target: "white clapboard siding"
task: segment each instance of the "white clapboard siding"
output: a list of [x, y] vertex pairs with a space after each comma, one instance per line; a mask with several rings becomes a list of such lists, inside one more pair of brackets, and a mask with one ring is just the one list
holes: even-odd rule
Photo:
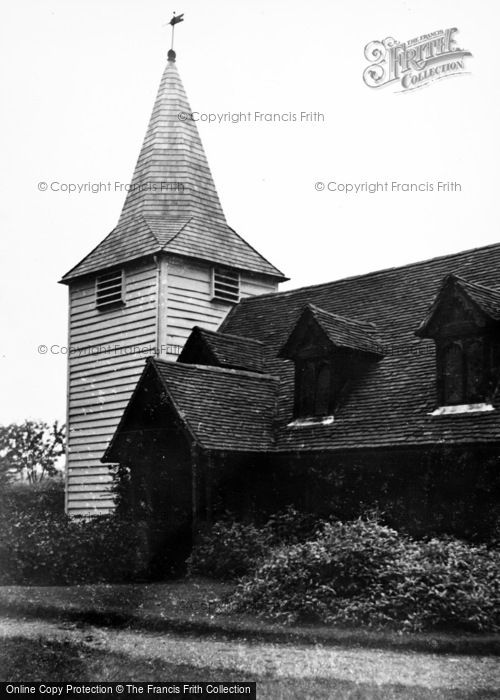
[[241, 277], [240, 292], [240, 297], [244, 298], [270, 293], [277, 291], [277, 284], [264, 278], [255, 277], [243, 274]]
[[[170, 258], [168, 264], [167, 320], [167, 336], [164, 340], [167, 346], [183, 346], [193, 327], [197, 325], [209, 330], [216, 331], [233, 305], [212, 299], [211, 278], [212, 270], [210, 265], [201, 263], [186, 259]], [[240, 293], [242, 298], [276, 291], [277, 283], [264, 276], [256, 275], [242, 271], [240, 275]], [[166, 359], [176, 359], [174, 354]]]
[[125, 305], [105, 312], [98, 311], [95, 306], [95, 278], [73, 282], [70, 288], [70, 301], [68, 415], [67, 509], [72, 516], [106, 513], [113, 509], [109, 468], [100, 461], [121, 417], [144, 366], [145, 358], [155, 352], [156, 345], [158, 269], [151, 261], [125, 270]]
[[98, 376], [104, 372], [114, 371], [115, 369], [121, 371], [132, 367], [135, 369], [137, 357], [125, 353], [121, 355], [114, 353], [105, 354], [99, 353], [99, 363], [95, 363], [95, 355], [82, 357], [73, 354], [71, 366], [71, 373], [73, 377], [78, 378], [91, 376], [92, 371], [94, 373], [92, 376]]
[[[95, 304], [95, 278], [72, 282], [70, 289], [70, 308], [68, 412], [67, 510], [72, 516], [106, 513], [113, 509], [109, 467], [100, 462], [144, 367], [146, 357], [159, 354], [162, 359], [175, 361], [194, 325], [216, 331], [232, 305], [211, 299], [211, 265], [171, 256], [160, 261], [160, 269], [153, 263], [138, 263], [125, 270], [126, 305], [104, 312], [97, 311]], [[240, 272], [240, 298], [276, 291], [276, 285], [266, 277]]]

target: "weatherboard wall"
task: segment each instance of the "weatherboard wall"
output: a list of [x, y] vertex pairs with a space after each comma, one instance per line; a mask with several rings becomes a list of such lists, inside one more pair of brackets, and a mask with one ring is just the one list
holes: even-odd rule
[[110, 490], [110, 476], [108, 467], [99, 461], [111, 438], [143, 368], [146, 355], [154, 354], [147, 347], [154, 349], [156, 342], [158, 271], [155, 262], [151, 261], [126, 269], [124, 279], [126, 305], [104, 312], [97, 310], [95, 302], [95, 277], [73, 282], [70, 287], [70, 315], [69, 344], [72, 349], [69, 360], [68, 405], [67, 510], [72, 515], [96, 514], [109, 512], [113, 506]]
[[[171, 257], [168, 261], [168, 290], [166, 302], [167, 327], [166, 346], [177, 349], [182, 348], [193, 327], [197, 325], [208, 330], [216, 331], [231, 308], [230, 304], [212, 300], [212, 291], [211, 266], [191, 260]], [[251, 296], [274, 292], [277, 290], [277, 283], [270, 278], [241, 271], [240, 276], [240, 295], [242, 299]], [[169, 359], [162, 355], [162, 359]]]
[[[72, 282], [70, 288], [69, 345], [72, 349], [68, 361], [68, 444], [67, 467], [67, 511], [73, 515], [103, 514], [111, 511], [113, 507], [109, 467], [100, 460], [116, 428], [144, 366], [146, 356], [155, 355], [175, 361], [194, 325], [216, 331], [232, 306], [228, 303], [212, 301], [211, 264], [170, 256], [159, 259], [152, 259], [126, 267], [124, 277], [124, 306], [103, 312], [96, 308], [94, 275]], [[242, 298], [275, 291], [278, 285], [268, 278], [241, 271], [240, 288]]]

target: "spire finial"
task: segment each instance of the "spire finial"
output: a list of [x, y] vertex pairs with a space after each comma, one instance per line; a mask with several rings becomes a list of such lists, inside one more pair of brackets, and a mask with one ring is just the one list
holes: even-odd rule
[[173, 11], [173, 16], [169, 23], [172, 27], [171, 40], [171, 47], [168, 53], [168, 60], [174, 62], [175, 62], [176, 54], [173, 49], [174, 41], [174, 33], [175, 25], [183, 21], [184, 15], [183, 13], [177, 16]]

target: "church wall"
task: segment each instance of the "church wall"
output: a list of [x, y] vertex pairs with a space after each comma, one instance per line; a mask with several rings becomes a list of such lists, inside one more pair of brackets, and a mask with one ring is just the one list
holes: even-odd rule
[[[109, 489], [111, 483], [108, 466], [100, 462], [143, 369], [146, 356], [157, 354], [160, 358], [175, 361], [194, 325], [216, 331], [231, 308], [230, 304], [211, 300], [211, 265], [166, 256], [158, 261], [140, 262], [125, 269], [125, 305], [106, 312], [97, 311], [95, 304], [95, 276], [76, 281], [70, 285], [70, 315], [69, 346], [73, 349], [68, 358], [68, 412], [67, 511], [73, 515], [101, 514], [112, 511], [113, 503]], [[276, 291], [277, 285], [265, 277], [242, 272], [240, 284], [241, 298]]]
[[[489, 540], [500, 522], [499, 492], [500, 486], [500, 447], [479, 444], [447, 446], [437, 445], [403, 449], [349, 451], [344, 453], [327, 452], [284, 455], [276, 458], [274, 465], [278, 478], [277, 483], [286, 485], [285, 497], [299, 509], [326, 517], [333, 516], [344, 521], [356, 518], [374, 509], [379, 511], [390, 525], [418, 537], [445, 534], [467, 539]], [[275, 497], [284, 497], [283, 489], [279, 487]]]
[[[168, 317], [165, 330], [166, 336], [164, 343], [171, 348], [179, 348], [183, 346], [194, 325], [198, 325], [208, 330], [216, 331], [233, 305], [218, 301], [211, 301], [211, 265], [177, 258], [170, 258], [167, 263], [168, 289], [163, 308], [162, 315]], [[277, 291], [277, 283], [264, 276], [255, 275], [241, 271], [240, 284], [240, 293], [242, 299], [250, 296]], [[162, 353], [162, 359], [176, 359], [176, 354], [166, 358]]]
[[[156, 264], [152, 261], [127, 268], [125, 275], [126, 305], [103, 313], [95, 308], [95, 276], [70, 284], [70, 310], [69, 347], [73, 349], [68, 356], [68, 427], [67, 484], [67, 511], [72, 515], [101, 514], [111, 511], [113, 504], [109, 490], [110, 480], [108, 467], [99, 461], [111, 438], [144, 366], [145, 356], [153, 354], [156, 345], [158, 272]], [[151, 351], [133, 352], [134, 346], [151, 347]]]
[[436, 445], [422, 448], [336, 452], [306, 452], [298, 454], [278, 454], [262, 453], [254, 455], [231, 453], [212, 457], [212, 467], [217, 476], [212, 478], [212, 522], [228, 512], [243, 520], [263, 523], [271, 515], [291, 505], [298, 510], [324, 519], [333, 518], [345, 522], [376, 511], [388, 525], [416, 537], [449, 535], [469, 540], [487, 542], [498, 539], [500, 478], [500, 447], [483, 445], [443, 446]]

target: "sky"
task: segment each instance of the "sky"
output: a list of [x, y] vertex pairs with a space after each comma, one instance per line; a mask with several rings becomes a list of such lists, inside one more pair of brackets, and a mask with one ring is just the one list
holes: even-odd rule
[[[499, 242], [500, 87], [497, 50], [500, 4], [494, 0], [378, 0], [316, 0], [306, 3], [295, 0], [186, 0], [181, 4], [152, 0], [20, 0], [5, 7], [0, 28], [0, 74], [3, 97], [0, 131], [2, 166], [0, 170], [0, 424], [30, 419], [64, 420], [66, 387], [67, 289], [57, 281], [114, 228], [126, 194], [118, 187], [110, 192], [63, 192], [65, 185], [106, 182], [129, 184], [169, 49], [171, 12], [184, 13], [185, 21], [176, 28], [177, 64], [193, 110], [198, 115], [251, 113], [250, 121], [198, 121], [198, 127], [229, 224], [292, 279], [283, 289], [313, 284]], [[456, 45], [471, 52], [462, 75], [435, 80], [420, 89], [402, 91], [394, 84], [370, 89], [362, 79], [368, 63], [363, 50], [370, 42], [392, 37], [401, 42], [449, 28], [457, 28]], [[392, 183], [435, 184], [440, 181], [460, 184], [454, 191], [391, 191]], [[339, 192], [338, 184], [389, 183], [389, 192]], [[61, 347], [61, 352], [39, 354], [41, 344]], [[254, 112], [282, 117], [257, 120]], [[324, 115], [306, 121], [301, 112]]]

